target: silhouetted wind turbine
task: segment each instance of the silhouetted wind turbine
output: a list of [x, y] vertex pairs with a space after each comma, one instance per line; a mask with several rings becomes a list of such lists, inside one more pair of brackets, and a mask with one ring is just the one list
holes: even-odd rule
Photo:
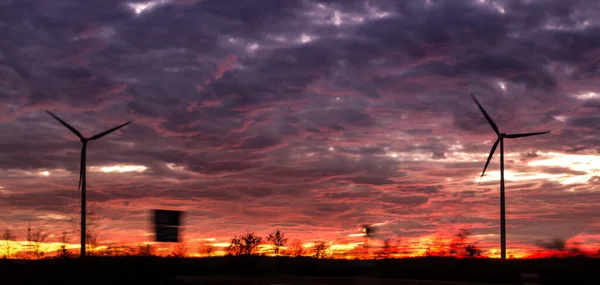
[[84, 137], [78, 130], [71, 126], [61, 119], [49, 111], [46, 111], [48, 114], [58, 121], [72, 132], [79, 138], [82, 143], [81, 157], [80, 164], [80, 173], [79, 177], [78, 190], [81, 189], [81, 228], [80, 247], [81, 245], [80, 253], [80, 257], [85, 257], [86, 233], [86, 150], [88, 141], [96, 140], [122, 127], [131, 123], [131, 121], [97, 134], [92, 136], [88, 138]]
[[504, 170], [504, 144], [503, 142], [504, 138], [512, 139], [530, 136], [545, 134], [550, 133], [549, 131], [543, 132], [512, 134], [500, 133], [497, 126], [472, 93], [471, 96], [491, 126], [498, 137], [492, 147], [481, 175], [480, 179], [482, 178], [498, 144], [500, 144], [500, 172], [501, 176], [500, 181], [500, 214], [501, 236], [501, 259], [506, 260], [506, 234], [505, 211], [505, 193]]
[[376, 225], [363, 225], [362, 227], [363, 235], [365, 239], [364, 247], [366, 254], [366, 258], [368, 258], [368, 239], [373, 238], [375, 235], [377, 230]]

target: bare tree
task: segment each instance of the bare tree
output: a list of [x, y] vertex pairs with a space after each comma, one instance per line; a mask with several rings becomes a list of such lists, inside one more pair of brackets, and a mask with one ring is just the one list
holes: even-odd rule
[[478, 247], [476, 242], [469, 242], [469, 236], [471, 236], [471, 231], [468, 229], [460, 229], [455, 235], [454, 240], [450, 246], [449, 253], [458, 257], [463, 257], [476, 258], [481, 256], [482, 252]]
[[180, 242], [176, 244], [171, 254], [172, 257], [179, 258], [183, 258], [187, 257], [187, 250], [185, 244], [182, 242]]
[[44, 232], [38, 230], [32, 233], [31, 236], [32, 247], [31, 250], [32, 257], [35, 259], [40, 259], [44, 257], [45, 255], [43, 245], [46, 241], [48, 237], [48, 234], [42, 233]]
[[385, 239], [384, 242], [384, 244], [381, 251], [379, 253], [380, 258], [390, 258], [395, 252], [396, 254], [396, 247], [392, 244], [392, 240], [390, 239]]
[[464, 248], [464, 246], [468, 237], [469, 237], [471, 233], [469, 229], [460, 229], [455, 235], [454, 240], [450, 247], [450, 253], [454, 255], [460, 255], [461, 253], [461, 248]]
[[289, 252], [291, 256], [296, 257], [302, 256], [304, 254], [304, 250], [302, 242], [300, 240], [296, 239], [291, 244], [289, 248]]
[[242, 254], [243, 250], [243, 245], [241, 239], [236, 236], [237, 237], [232, 238], [230, 244], [226, 249], [228, 255], [238, 256]]
[[458, 257], [463, 255], [463, 250], [465, 246], [466, 242], [467, 239], [471, 232], [467, 229], [459, 229], [459, 230], [454, 236], [454, 238], [449, 247], [448, 253], [453, 256], [454, 256]]
[[325, 252], [327, 248], [327, 246], [325, 242], [323, 241], [316, 241], [313, 247], [314, 257], [318, 259], [319, 258], [324, 258], [325, 256]]
[[98, 248], [99, 244], [99, 237], [98, 233], [90, 230], [88, 230], [86, 236], [86, 254], [90, 256], [93, 256], [98, 254], [96, 250]]
[[73, 253], [66, 248], [66, 246], [68, 243], [67, 233], [65, 232], [63, 232], [60, 240], [61, 244], [61, 245], [58, 251], [57, 252], [57, 257], [60, 258], [70, 258], [74, 257]]
[[148, 257], [150, 256], [154, 256], [155, 254], [155, 250], [156, 250], [154, 246], [150, 244], [147, 244], [143, 245], [139, 245], [136, 252], [135, 251], [135, 255], [140, 256]]
[[424, 254], [427, 258], [428, 257], [434, 256], [434, 252], [431, 250], [431, 246], [428, 246]]
[[253, 233], [246, 233], [246, 234], [241, 237], [241, 238], [244, 243], [244, 252], [247, 256], [248, 255], [252, 254], [256, 248], [256, 247], [262, 243], [262, 237], [258, 236]]
[[201, 254], [206, 254], [209, 258], [214, 250], [214, 246], [210, 244], [205, 244], [200, 247], [199, 252]]
[[284, 246], [288, 239], [286, 238], [285, 237], [283, 233], [278, 229], [275, 232], [268, 235], [267, 239], [273, 246], [274, 255], [279, 256], [280, 247]]
[[2, 241], [3, 253], [3, 258], [6, 259], [11, 257], [12, 253], [13, 246], [13, 242], [16, 240], [16, 236], [14, 235], [10, 229], [6, 229], [3, 234], [2, 237], [3, 243]]
[[475, 245], [477, 244], [467, 244], [465, 247], [465, 255], [468, 257], [472, 258], [476, 258], [481, 256], [481, 250]]
[[[99, 220], [99, 215], [94, 208], [92, 204], [87, 208], [86, 221], [85, 249], [86, 255], [91, 256], [105, 254], [100, 252], [96, 252], [101, 243], [101, 237], [98, 232]], [[71, 218], [73, 230], [79, 232], [80, 230], [80, 217]]]
[[259, 236], [252, 232], [249, 232], [239, 237], [235, 237], [231, 240], [231, 244], [227, 249], [228, 253], [232, 255], [251, 255], [254, 251], [258, 245], [262, 244], [262, 237]]

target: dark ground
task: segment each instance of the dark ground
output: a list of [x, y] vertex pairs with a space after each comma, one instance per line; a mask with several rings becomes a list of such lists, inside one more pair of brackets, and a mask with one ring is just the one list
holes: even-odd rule
[[[26, 261], [10, 260], [0, 260], [0, 285], [23, 284], [223, 284], [272, 284], [276, 282], [282, 284], [436, 284], [430, 282], [393, 280], [388, 279], [429, 280], [507, 284], [523, 284], [520, 273], [536, 273], [540, 275], [540, 284], [600, 284], [600, 259], [585, 258], [517, 260], [469, 259], [434, 258], [435, 257], [363, 261], [315, 259], [309, 258], [276, 258], [252, 256], [246, 257], [189, 258], [185, 259], [148, 257], [89, 257], [82, 263], [79, 259]], [[176, 276], [197, 276], [192, 278]]]

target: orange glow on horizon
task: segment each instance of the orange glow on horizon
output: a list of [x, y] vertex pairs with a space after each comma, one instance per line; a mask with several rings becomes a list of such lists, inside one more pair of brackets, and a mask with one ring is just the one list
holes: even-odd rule
[[[422, 237], [409, 239], [395, 247], [388, 254], [383, 254], [383, 242], [374, 240], [369, 242], [368, 256], [364, 247], [364, 242], [354, 242], [338, 243], [331, 241], [327, 242], [326, 257], [334, 259], [374, 259], [383, 257], [392, 258], [406, 258], [432, 256], [451, 256], [462, 257], [462, 252], [454, 255], [450, 254], [453, 238], [436, 235], [430, 235]], [[139, 247], [146, 245], [152, 246], [154, 250], [153, 255], [166, 257], [172, 255], [178, 246], [184, 248], [185, 256], [190, 257], [214, 257], [227, 255], [227, 247], [231, 244], [224, 242], [205, 243], [166, 243], [144, 242], [139, 243], [101, 245], [93, 249], [88, 249], [88, 253], [92, 255], [135, 255]], [[599, 254], [591, 248], [583, 248], [578, 252], [574, 253], [567, 250], [560, 251], [556, 250], [528, 249], [509, 249], [507, 251], [507, 256], [511, 259], [543, 258], [552, 257], [566, 257], [581, 254], [592, 257]], [[79, 243], [44, 242], [39, 244], [39, 250], [44, 253], [44, 257], [55, 257], [63, 245], [73, 256], [77, 256], [79, 252]], [[27, 241], [9, 241], [12, 253], [10, 258], [27, 259], [27, 250], [30, 246]], [[254, 254], [266, 256], [275, 256], [272, 244], [259, 244]], [[500, 258], [500, 248], [495, 247], [482, 250], [481, 258]], [[301, 244], [304, 251], [303, 256], [313, 256], [312, 248], [315, 242], [306, 242]], [[213, 246], [213, 251], [209, 254], [202, 252], [202, 246]], [[290, 245], [280, 247], [281, 255], [286, 256]], [[0, 248], [3, 252], [6, 241], [0, 239]], [[207, 240], [216, 240], [212, 238]]]

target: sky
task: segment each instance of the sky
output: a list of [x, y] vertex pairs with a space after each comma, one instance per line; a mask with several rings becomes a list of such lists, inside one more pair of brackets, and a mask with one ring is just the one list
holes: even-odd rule
[[90, 228], [99, 233], [103, 244], [133, 244], [151, 241], [150, 209], [184, 210], [184, 240], [193, 246], [208, 241], [221, 245], [246, 231], [265, 235], [277, 229], [306, 243], [322, 240], [341, 245], [360, 245], [359, 227], [364, 224], [379, 224], [374, 243], [386, 239], [398, 240], [415, 254], [465, 228], [472, 230], [472, 238], [490, 257], [499, 253], [499, 155], [494, 156], [483, 179], [478, 179], [496, 135], [469, 95], [473, 94], [505, 133], [552, 131], [545, 135], [505, 141], [507, 234], [509, 256], [535, 251], [540, 241], [558, 237], [594, 249], [600, 248], [600, 44], [600, 1], [546, 1], [324, 0], [254, 1], [232, 0], [164, 0], [145, 2], [106, 0], [0, 0], [0, 228], [11, 228], [19, 240], [25, 239], [27, 226], [50, 233], [50, 241], [57, 241], [62, 232], [69, 232], [72, 244], [78, 243], [79, 194], [77, 187], [81, 142], [43, 110], [50, 110], [88, 136], [130, 120], [134, 123], [87, 145], [88, 207], [93, 214]]

